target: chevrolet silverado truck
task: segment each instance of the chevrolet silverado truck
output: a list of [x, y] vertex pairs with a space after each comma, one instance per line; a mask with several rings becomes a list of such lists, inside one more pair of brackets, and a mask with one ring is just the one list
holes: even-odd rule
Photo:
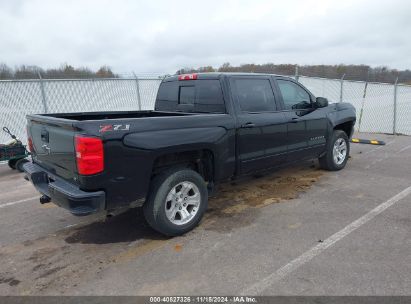
[[349, 154], [349, 139], [352, 134], [356, 118], [354, 107], [347, 103], [328, 104], [328, 99], [315, 96], [301, 84], [288, 77], [259, 74], [215, 73], [201, 73], [172, 76], [164, 79], [159, 86], [154, 111], [122, 111], [27, 115], [28, 144], [32, 155], [32, 161], [24, 165], [26, 176], [43, 196], [39, 199], [43, 203], [50, 201], [78, 216], [102, 212], [113, 215], [131, 207], [142, 206], [146, 220], [154, 229], [165, 235], [174, 236], [188, 232], [198, 224], [207, 208], [208, 196], [217, 183], [297, 161], [318, 158], [321, 167], [328, 170], [339, 170], [345, 167]]

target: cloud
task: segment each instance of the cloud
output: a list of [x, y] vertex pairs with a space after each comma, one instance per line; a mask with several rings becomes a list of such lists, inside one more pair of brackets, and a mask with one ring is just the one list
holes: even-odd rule
[[102, 65], [110, 65], [116, 72], [171, 73], [184, 66], [220, 65], [227, 61], [233, 64], [266, 62], [308, 64], [366, 64], [374, 66], [383, 65], [401, 69], [411, 68], [411, 43], [407, 37], [411, 30], [411, 4], [407, 1], [317, 1], [311, 0], [263, 1], [135, 1], [129, 0], [113, 1], [106, 0], [70, 1], [57, 0], [5, 1], [0, 0], [0, 61], [12, 66], [23, 64], [35, 64], [46, 68], [58, 66], [65, 62], [78, 66], [97, 68]]

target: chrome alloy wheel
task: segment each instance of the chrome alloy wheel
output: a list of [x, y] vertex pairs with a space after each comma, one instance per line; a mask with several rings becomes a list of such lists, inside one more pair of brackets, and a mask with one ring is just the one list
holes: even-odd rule
[[185, 181], [178, 184], [171, 189], [166, 198], [165, 208], [166, 216], [173, 224], [178, 225], [182, 225], [187, 223], [191, 221], [195, 216], [198, 211], [199, 207], [201, 203], [201, 195], [199, 189], [193, 182]]
[[346, 158], [347, 154], [347, 145], [346, 141], [342, 138], [338, 138], [334, 144], [333, 151], [333, 157], [335, 164], [340, 165], [343, 163]]

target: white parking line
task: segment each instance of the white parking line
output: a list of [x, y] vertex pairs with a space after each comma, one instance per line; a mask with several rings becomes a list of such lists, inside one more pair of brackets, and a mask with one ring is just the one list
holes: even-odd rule
[[366, 214], [345, 227], [325, 240], [321, 243], [313, 247], [298, 257], [266, 277], [242, 291], [241, 294], [246, 295], [256, 295], [260, 294], [274, 283], [282, 279], [292, 272], [308, 262], [321, 253], [369, 221], [411, 193], [411, 186], [410, 186], [391, 198], [385, 202], [379, 205]]
[[405, 151], [409, 149], [410, 147], [411, 149], [411, 145], [409, 145], [399, 150], [397, 153], [400, 153]]
[[33, 197], [29, 198], [16, 201], [3, 204], [0, 205], [0, 208], [2, 208], [18, 204], [26, 202], [31, 200], [38, 199], [39, 199], [39, 196], [35, 196], [37, 197]]

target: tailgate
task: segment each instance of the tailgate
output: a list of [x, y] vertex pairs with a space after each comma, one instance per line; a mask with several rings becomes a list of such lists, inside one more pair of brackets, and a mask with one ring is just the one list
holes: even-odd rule
[[75, 181], [77, 173], [76, 162], [76, 157], [74, 143], [74, 138], [75, 132], [70, 121], [37, 115], [30, 115], [27, 117], [28, 121], [28, 136], [31, 138], [34, 150], [32, 154], [33, 161], [48, 170], [65, 179]]

